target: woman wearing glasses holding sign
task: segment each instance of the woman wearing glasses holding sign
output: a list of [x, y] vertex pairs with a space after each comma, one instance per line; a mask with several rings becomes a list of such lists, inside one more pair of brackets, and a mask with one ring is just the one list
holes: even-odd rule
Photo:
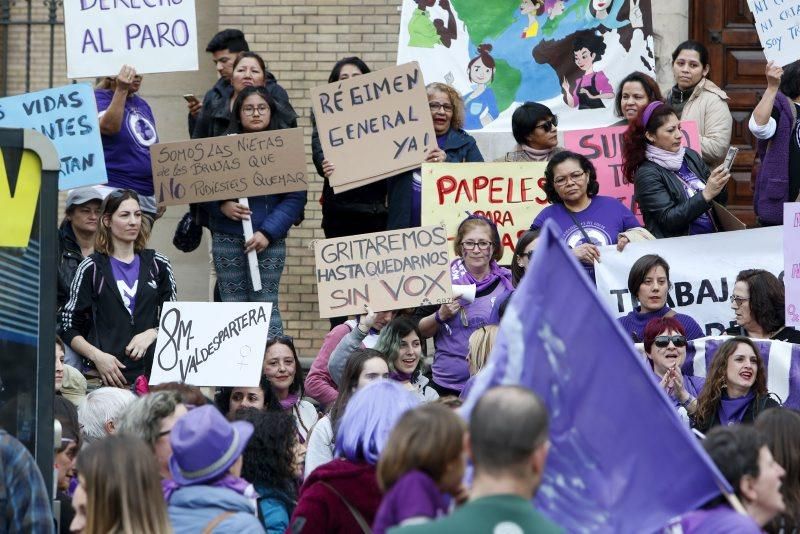
[[543, 188], [551, 205], [542, 210], [533, 222], [531, 229], [540, 229], [548, 218], [554, 220], [561, 231], [561, 236], [590, 275], [594, 277], [593, 263], [600, 260], [599, 246], [615, 244], [620, 252], [631, 239], [631, 234], [624, 235], [624, 232], [641, 227], [634, 214], [615, 198], [598, 196], [599, 188], [595, 168], [585, 156], [562, 150], [549, 161], [545, 171], [545, 183]]
[[458, 300], [436, 307], [421, 308], [418, 313], [425, 314], [419, 322], [419, 331], [425, 337], [433, 337], [436, 349], [432, 368], [433, 378], [431, 385], [440, 396], [459, 395], [470, 375], [468, 362], [465, 357], [469, 350], [468, 345], [470, 334], [488, 324], [500, 324], [499, 308], [513, 290], [510, 270], [497, 265], [503, 254], [497, 227], [487, 219], [472, 214], [459, 225], [454, 242], [454, 250], [457, 257], [451, 264], [450, 271], [452, 284], [475, 284], [477, 288], [475, 301], [467, 305]]
[[[283, 333], [281, 318], [278, 307], [278, 293], [280, 281], [285, 262], [286, 248], [285, 239], [291, 226], [302, 217], [307, 197], [306, 190], [272, 195], [263, 195], [248, 198], [249, 208], [235, 200], [205, 203], [209, 213], [209, 223], [213, 237], [212, 254], [217, 275], [221, 299], [225, 302], [272, 302], [272, 311], [269, 328], [270, 338]], [[240, 92], [234, 104], [230, 132], [235, 134], [261, 132], [289, 127], [277, 114], [274, 101], [263, 86], [249, 86]], [[262, 290], [254, 292], [249, 274], [247, 256], [251, 250], [257, 253]], [[245, 242], [241, 220], [251, 219], [254, 231], [253, 237]]]
[[[464, 120], [464, 105], [460, 94], [451, 86], [441, 83], [432, 83], [427, 86], [428, 100], [438, 146], [427, 154], [425, 163], [441, 163], [484, 162], [483, 156], [478, 148], [475, 139], [463, 130]], [[399, 174], [388, 180], [388, 208], [389, 212], [387, 226], [388, 230], [421, 226], [421, 196], [422, 186], [420, 169]]]
[[727, 335], [742, 335], [756, 339], [768, 339], [800, 344], [800, 333], [792, 327], [785, 326], [785, 286], [774, 274], [762, 269], [750, 269], [739, 272], [730, 299], [732, 308], [735, 314], [736, 325], [726, 330]]

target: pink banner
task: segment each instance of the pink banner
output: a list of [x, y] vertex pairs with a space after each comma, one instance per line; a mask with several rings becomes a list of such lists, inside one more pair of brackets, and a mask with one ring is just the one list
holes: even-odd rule
[[784, 226], [783, 231], [785, 302], [785, 322], [786, 326], [800, 327], [800, 202], [784, 203]]
[[[564, 136], [564, 147], [568, 150], [584, 155], [593, 163], [596, 169], [601, 195], [615, 197], [634, 212], [639, 220], [642, 221], [641, 214], [634, 202], [634, 186], [623, 177], [622, 170], [623, 159], [622, 154], [623, 135], [627, 129], [627, 125], [621, 125], [594, 129], [565, 131]], [[699, 134], [696, 123], [692, 121], [684, 121], [681, 125], [684, 136], [684, 145], [699, 152], [700, 148]]]

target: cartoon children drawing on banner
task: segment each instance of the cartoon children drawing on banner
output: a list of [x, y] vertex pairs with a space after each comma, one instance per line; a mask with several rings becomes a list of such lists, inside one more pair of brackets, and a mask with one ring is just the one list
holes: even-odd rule
[[574, 88], [570, 93], [570, 83], [564, 78], [562, 84], [562, 90], [566, 104], [571, 108], [586, 109], [597, 109], [604, 108], [603, 99], [614, 99], [614, 91], [606, 75], [601, 71], [594, 71], [594, 63], [601, 59], [606, 50], [606, 45], [602, 37], [593, 34], [579, 36], [574, 40], [573, 49], [575, 63], [580, 70], [584, 71], [584, 75], [577, 79]]
[[599, 20], [604, 20], [609, 16], [609, 12], [611, 11], [614, 0], [591, 0], [589, 7], [589, 11], [591, 15], [595, 18]]
[[547, 14], [549, 20], [553, 20], [564, 12], [565, 6], [565, 0], [521, 0], [520, 5], [520, 12], [528, 16], [528, 25], [522, 33], [522, 38], [525, 39], [536, 37], [540, 26], [537, 17]]
[[[457, 38], [457, 31], [455, 17], [450, 5], [449, 0], [415, 0], [417, 5], [408, 24], [409, 40], [408, 47], [432, 48], [437, 45], [442, 45], [449, 48], [453, 40]], [[448, 16], [447, 24], [441, 19], [432, 19], [428, 8], [435, 6], [438, 1], [440, 8], [447, 12]]]
[[495, 60], [490, 54], [493, 47], [489, 44], [480, 44], [478, 48], [478, 55], [471, 60], [468, 65], [468, 75], [470, 82], [474, 84], [474, 90], [464, 96], [465, 106], [465, 120], [464, 129], [469, 130], [480, 129], [494, 120], [499, 114], [494, 92], [488, 85], [494, 80], [495, 68]]

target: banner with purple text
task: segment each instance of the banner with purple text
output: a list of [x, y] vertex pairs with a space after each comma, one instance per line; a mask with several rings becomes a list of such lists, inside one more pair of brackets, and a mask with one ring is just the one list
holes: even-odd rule
[[784, 203], [784, 224], [783, 228], [784, 234], [784, 273], [786, 319], [786, 326], [800, 327], [800, 202]]

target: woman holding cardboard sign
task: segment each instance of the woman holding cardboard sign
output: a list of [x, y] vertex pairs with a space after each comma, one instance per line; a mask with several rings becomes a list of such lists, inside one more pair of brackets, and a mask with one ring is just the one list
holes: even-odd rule
[[[218, 278], [220, 293], [223, 302], [271, 302], [272, 306], [269, 331], [270, 337], [282, 334], [283, 330], [278, 306], [278, 292], [281, 275], [284, 267], [286, 250], [285, 239], [291, 226], [302, 216], [307, 197], [307, 191], [249, 197], [249, 208], [235, 200], [205, 203], [209, 213], [209, 224], [213, 235], [212, 254]], [[243, 89], [234, 103], [231, 133], [252, 133], [283, 128], [287, 126], [277, 115], [275, 103], [263, 86], [251, 86]], [[247, 254], [251, 251], [257, 252], [262, 289], [258, 291], [253, 291], [248, 268]], [[251, 219], [255, 233], [249, 240], [245, 241], [241, 221]]]

